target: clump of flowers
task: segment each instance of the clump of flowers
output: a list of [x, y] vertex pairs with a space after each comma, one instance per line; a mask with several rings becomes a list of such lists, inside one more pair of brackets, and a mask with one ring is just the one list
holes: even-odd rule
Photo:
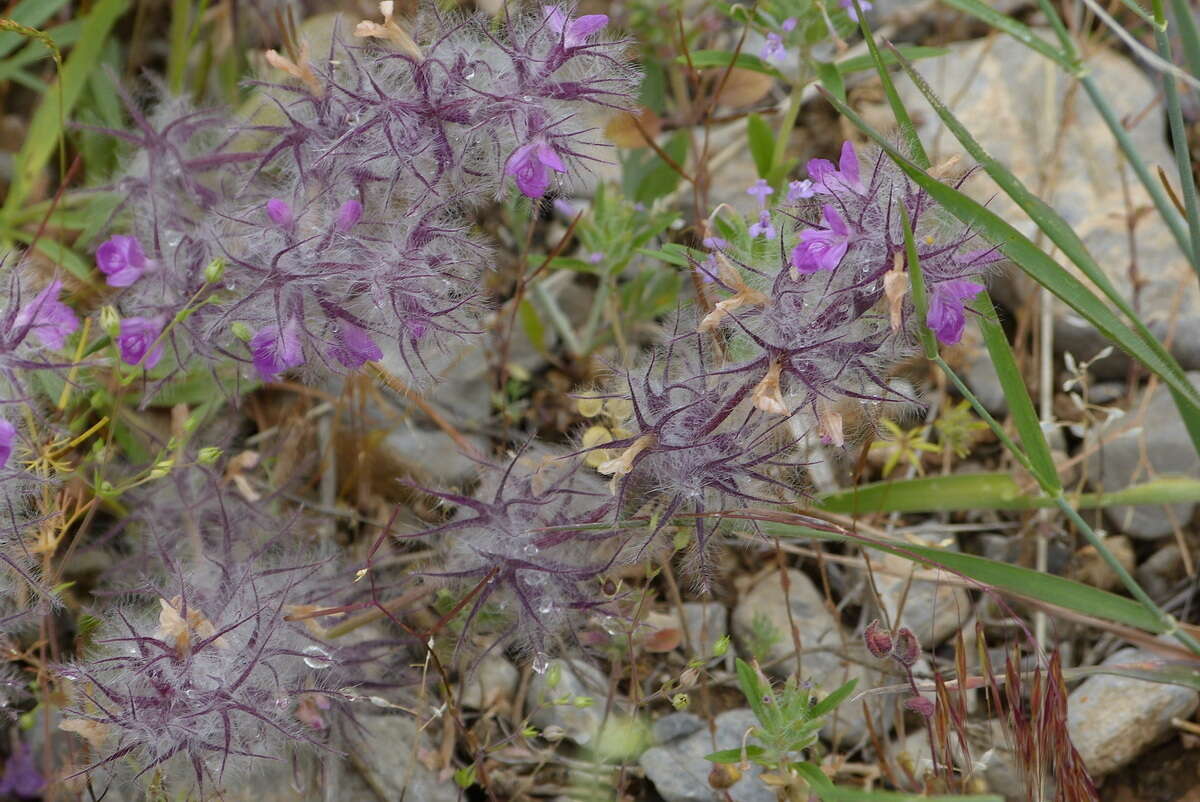
[[331, 693], [327, 675], [336, 668], [337, 655], [298, 624], [284, 620], [291, 606], [307, 600], [306, 592], [321, 564], [280, 562], [260, 553], [232, 564], [213, 557], [176, 563], [167, 557], [165, 578], [157, 582], [149, 580], [138, 595], [149, 600], [109, 615], [86, 658], [58, 668], [60, 677], [69, 681], [74, 696], [59, 727], [85, 739], [95, 760], [84, 772], [103, 767], [111, 774], [133, 770], [136, 779], [150, 774], [172, 787], [195, 787], [202, 797], [206, 788], [221, 783], [225, 773], [257, 760], [276, 760], [291, 746], [320, 746], [299, 710], [306, 697]]
[[500, 635], [503, 640], [515, 637], [533, 654], [537, 671], [546, 670], [549, 652], [555, 639], [604, 603], [596, 594], [604, 575], [627, 560], [630, 534], [607, 523], [615, 504], [595, 475], [581, 472], [581, 460], [572, 455], [529, 449], [502, 466], [484, 466], [481, 486], [473, 496], [427, 491], [458, 508], [451, 521], [416, 534], [420, 537], [436, 536], [445, 545], [444, 569], [429, 573], [473, 592], [467, 618], [473, 621], [488, 603], [495, 604], [510, 621], [510, 629]]
[[95, 259], [108, 284], [119, 289], [121, 360], [166, 379], [198, 357], [213, 370], [238, 362], [263, 382], [299, 368], [320, 374], [352, 370], [392, 353], [417, 380], [431, 376], [423, 355], [476, 332], [480, 279], [488, 249], [467, 231], [471, 210], [512, 188], [536, 200], [564, 180], [573, 180], [599, 157], [591, 137], [608, 111], [629, 106], [637, 76], [622, 53], [623, 43], [602, 37], [605, 15], [575, 16], [569, 8], [550, 4], [496, 28], [487, 19], [425, 12], [410, 22], [396, 19], [391, 1], [379, 4], [383, 22], [363, 21], [349, 42], [337, 31], [329, 51], [318, 55], [291, 38], [284, 53], [270, 51], [266, 59], [284, 80], [257, 82], [258, 102], [246, 121], [165, 101], [151, 117], [130, 106], [135, 132], [112, 132], [135, 147], [134, 159], [113, 187], [124, 196], [113, 222], [120, 231], [98, 246]]

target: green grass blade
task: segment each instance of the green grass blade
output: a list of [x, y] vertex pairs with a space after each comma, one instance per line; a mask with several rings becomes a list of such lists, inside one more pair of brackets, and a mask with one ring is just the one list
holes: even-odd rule
[[1038, 416], [1005, 334], [997, 318], [995, 309], [986, 291], [978, 297], [973, 306], [980, 312], [980, 326], [985, 344], [1003, 391], [1023, 448], [1042, 485], [1051, 493], [1061, 489], [1062, 485]]
[[[1055, 501], [1051, 497], [1030, 494], [1021, 488], [1008, 472], [925, 477], [865, 484], [852, 489], [826, 494], [819, 499], [817, 506], [830, 512], [852, 515], [898, 512], [947, 512], [977, 510], [1015, 511], [1055, 507]], [[1162, 477], [1110, 493], [1086, 493], [1067, 497], [1076, 508], [1085, 509], [1125, 506], [1200, 503], [1200, 480], [1184, 477]]]
[[1178, 29], [1190, 73], [1200, 78], [1200, 33], [1197, 29], [1197, 24], [1189, 5], [1185, 0], [1171, 0], [1173, 20]]
[[1103, 335], [1159, 376], [1188, 403], [1200, 411], [1200, 394], [1186, 379], [1178, 366], [1156, 341], [1157, 348], [1152, 347], [1119, 318], [1108, 305], [1013, 226], [981, 204], [955, 189], [929, 176], [914, 164], [888, 139], [868, 124], [849, 106], [826, 94], [829, 102], [879, 145], [912, 180], [928, 192], [936, 201], [966, 224], [973, 226], [1002, 250], [1009, 259], [1100, 331]]
[[1038, 35], [1029, 27], [1007, 15], [997, 11], [980, 0], [943, 0], [946, 4], [972, 16], [999, 30], [1008, 34], [1021, 43], [1054, 61], [1070, 74], [1078, 73], [1078, 68], [1071, 58]]
[[1134, 600], [1058, 576], [973, 555], [931, 547], [881, 541], [857, 535], [838, 534], [798, 525], [771, 521], [757, 521], [758, 525], [766, 534], [786, 538], [808, 538], [851, 543], [881, 551], [906, 559], [939, 567], [962, 575], [1007, 595], [1031, 599], [1060, 608], [1155, 633], [1165, 632], [1165, 626], [1155, 614]]
[[39, 174], [56, 148], [65, 122], [63, 116], [71, 113], [102, 53], [105, 42], [115, 23], [127, 8], [127, 0], [99, 0], [85, 20], [81, 36], [65, 62], [58, 80], [41, 101], [30, 123], [25, 141], [16, 157], [14, 177], [0, 215], [5, 220], [23, 205]]
[[[886, 96], [900, 131], [901, 136], [913, 161], [924, 170], [930, 168], [930, 160], [921, 142], [915, 126], [891, 78], [887, 64], [881, 55], [865, 13], [856, 3], [860, 27]], [[900, 58], [900, 50], [890, 53], [894, 61]]]
[[[39, 28], [67, 4], [67, 0], [23, 0], [5, 16], [20, 25], [32, 28]], [[17, 33], [3, 30], [0, 34], [0, 58], [7, 56], [15, 50], [25, 40], [23, 36]]]

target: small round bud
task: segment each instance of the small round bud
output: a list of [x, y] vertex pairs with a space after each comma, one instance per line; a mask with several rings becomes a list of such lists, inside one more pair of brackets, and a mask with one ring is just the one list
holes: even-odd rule
[[926, 719], [930, 718], [934, 714], [936, 707], [933, 701], [920, 696], [914, 696], [905, 700], [904, 705], [905, 709], [917, 714]]
[[153, 480], [162, 478], [169, 474], [173, 466], [174, 459], [166, 459], [158, 462], [151, 470], [148, 477]]
[[218, 256], [209, 262], [204, 269], [203, 273], [203, 277], [206, 283], [212, 284], [218, 282], [224, 274], [227, 265], [227, 261], [222, 257]]
[[221, 456], [223, 451], [219, 448], [210, 446], [200, 449], [197, 459], [198, 463], [205, 466], [212, 466]]
[[253, 332], [246, 324], [240, 321], [235, 321], [231, 326], [231, 332], [236, 338], [245, 342], [249, 342], [253, 337]]
[[711, 788], [721, 790], [730, 788], [741, 779], [742, 773], [737, 766], [728, 764], [715, 764], [710, 772], [708, 776], [708, 782]]
[[863, 635], [867, 650], [877, 659], [882, 659], [891, 655], [895, 644], [890, 632], [884, 629], [879, 620], [875, 619], [868, 624]]
[[562, 664], [557, 662], [552, 664], [546, 672], [545, 684], [548, 689], [555, 689], [560, 684], [562, 676]]
[[110, 305], [105, 305], [100, 309], [99, 316], [99, 320], [101, 327], [109, 337], [114, 338], [118, 337], [120, 333], [120, 316], [116, 309]]
[[906, 667], [910, 667], [915, 664], [920, 655], [921, 647], [916, 635], [907, 627], [902, 627], [896, 632], [894, 647], [892, 653], [893, 658]]

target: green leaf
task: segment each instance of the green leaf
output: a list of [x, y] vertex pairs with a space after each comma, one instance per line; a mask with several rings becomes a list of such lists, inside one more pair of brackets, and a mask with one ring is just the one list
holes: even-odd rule
[[80, 39], [67, 58], [57, 81], [43, 97], [30, 123], [25, 140], [15, 160], [15, 174], [0, 214], [6, 219], [23, 205], [38, 176], [58, 144], [65, 121], [64, 116], [71, 113], [96, 65], [112, 27], [126, 9], [128, 0], [98, 0], [86, 18]]
[[1132, 663], [1103, 664], [1067, 668], [1063, 670], [1064, 679], [1068, 682], [1094, 675], [1112, 675], [1164, 684], [1170, 684], [1200, 690], [1200, 671], [1194, 662], [1151, 659]]
[[548, 356], [545, 345], [545, 338], [546, 330], [534, 306], [528, 298], [523, 298], [518, 309], [521, 325], [528, 339], [535, 349], [544, 356]]
[[747, 118], [747, 133], [749, 147], [760, 178], [767, 178], [771, 171], [775, 144], [775, 137], [770, 127], [761, 116], [755, 113], [750, 113]]
[[1148, 632], [1161, 633], [1166, 631], [1157, 616], [1136, 601], [1061, 577], [968, 554], [906, 543], [894, 543], [863, 537], [823, 531], [799, 525], [768, 521], [757, 521], [759, 527], [768, 534], [783, 537], [816, 539], [850, 543], [888, 553], [906, 559], [935, 566], [958, 573], [1005, 594], [1032, 599], [1065, 609], [1138, 628]]
[[[735, 60], [733, 52], [720, 50], [701, 50], [690, 53], [690, 63], [697, 68], [728, 67], [732, 62], [733, 66], [766, 74], [781, 80], [788, 80], [780, 71], [756, 55], [745, 53], [738, 53]], [[681, 55], [676, 58], [676, 63], [687, 65], [689, 56]]]
[[1070, 74], [1075, 75], [1079, 69], [1067, 55], [1022, 23], [996, 10], [981, 0], [943, 0], [946, 4], [977, 18], [991, 26], [1008, 34], [1022, 43], [1054, 61]]
[[813, 718], [819, 718], [829, 714], [844, 702], [854, 690], [857, 684], [857, 677], [849, 681], [827, 696], [811, 708], [810, 715]]
[[844, 73], [840, 71], [837, 64], [819, 62], [814, 62], [817, 76], [826, 89], [844, 102], [847, 98], [844, 81]]
[[[634, 200], [649, 205], [659, 198], [666, 196], [677, 187], [681, 179], [679, 173], [655, 154], [651, 154], [653, 165], [641, 179], [634, 194]], [[686, 130], [680, 130], [669, 139], [663, 149], [676, 163], [682, 165], [686, 159], [690, 138]]]
[[751, 760], [762, 758], [765, 754], [765, 750], [759, 746], [747, 743], [744, 753], [741, 747], [716, 751], [705, 756], [706, 760], [720, 764], [733, 764], [740, 763], [744, 756]]
[[[871, 483], [853, 489], [827, 494], [819, 499], [818, 506], [830, 512], [858, 515], [894, 512], [939, 512], [982, 510], [1013, 511], [1055, 507], [1054, 498], [1024, 493], [1008, 472], [922, 477], [900, 481]], [[1086, 493], [1067, 497], [1071, 504], [1081, 510], [1120, 506], [1157, 505], [1200, 502], [1200, 480], [1187, 477], [1161, 477], [1111, 493]]]
[[766, 726], [771, 717], [762, 699], [771, 695], [771, 689], [764, 682], [756, 668], [738, 657], [735, 664], [739, 686], [749, 705], [762, 725]]
[[[840, 74], [844, 76], [874, 68], [878, 65], [875, 58], [869, 53], [864, 55], [855, 56], [836, 63], [835, 66]], [[950, 52], [947, 48], [905, 45], [901, 45], [896, 48], [903, 55], [911, 61], [915, 61], [944, 55]], [[886, 66], [896, 65], [897, 60], [894, 54], [890, 52], [880, 53], [882, 63]]]
[[87, 284], [95, 286], [95, 281], [91, 264], [70, 248], [58, 241], [45, 236], [35, 241], [33, 234], [22, 230], [10, 230], [3, 231], [3, 236], [25, 243], [43, 255], [54, 264], [60, 265], [76, 278]]
[[980, 314], [980, 326], [987, 349], [1004, 393], [1022, 444], [1031, 464], [1049, 495], [1062, 488], [1058, 473], [1036, 411], [1005, 334], [997, 318], [994, 307], [988, 294], [984, 291], [973, 305]]
[[1100, 331], [1106, 337], [1139, 361], [1200, 410], [1200, 395], [1183, 376], [1177, 364], [1158, 344], [1153, 347], [1121, 320], [1108, 305], [1013, 226], [978, 202], [952, 187], [929, 176], [905, 156], [892, 142], [869, 125], [848, 105], [826, 94], [831, 104], [876, 142], [911, 179], [925, 190], [946, 210], [996, 244], [1009, 259]]

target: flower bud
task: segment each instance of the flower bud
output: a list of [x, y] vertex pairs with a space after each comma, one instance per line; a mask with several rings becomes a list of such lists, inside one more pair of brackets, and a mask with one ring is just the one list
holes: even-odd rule
[[231, 332], [236, 338], [245, 342], [249, 342], [253, 336], [252, 330], [244, 323], [240, 321], [235, 321], [231, 326]]
[[865, 629], [863, 637], [869, 652], [877, 659], [882, 659], [891, 655], [894, 647], [894, 642], [890, 633], [882, 627], [879, 620], [875, 618]]
[[908, 668], [915, 664], [920, 654], [921, 646], [915, 634], [908, 627], [901, 627], [896, 633], [892, 657]]
[[203, 273], [203, 277], [206, 283], [213, 284], [218, 282], [224, 274], [227, 265], [227, 261], [222, 257], [218, 256], [209, 262], [204, 269]]
[[715, 764], [710, 772], [708, 776], [708, 782], [710, 786], [715, 789], [722, 790], [730, 788], [741, 779], [742, 773], [737, 766], [729, 764]]
[[211, 466], [221, 457], [222, 451], [220, 448], [211, 446], [200, 449], [197, 459], [198, 463], [205, 466]]
[[120, 327], [120, 316], [116, 309], [110, 305], [105, 305], [100, 309], [99, 316], [99, 320], [101, 327], [110, 337], [115, 339], [119, 335]]
[[149, 479], [154, 480], [162, 478], [169, 474], [173, 466], [174, 460], [169, 458], [156, 463], [149, 473]]
[[936, 707], [934, 702], [921, 696], [914, 696], [905, 700], [904, 705], [905, 709], [917, 714], [927, 719], [934, 714]]

